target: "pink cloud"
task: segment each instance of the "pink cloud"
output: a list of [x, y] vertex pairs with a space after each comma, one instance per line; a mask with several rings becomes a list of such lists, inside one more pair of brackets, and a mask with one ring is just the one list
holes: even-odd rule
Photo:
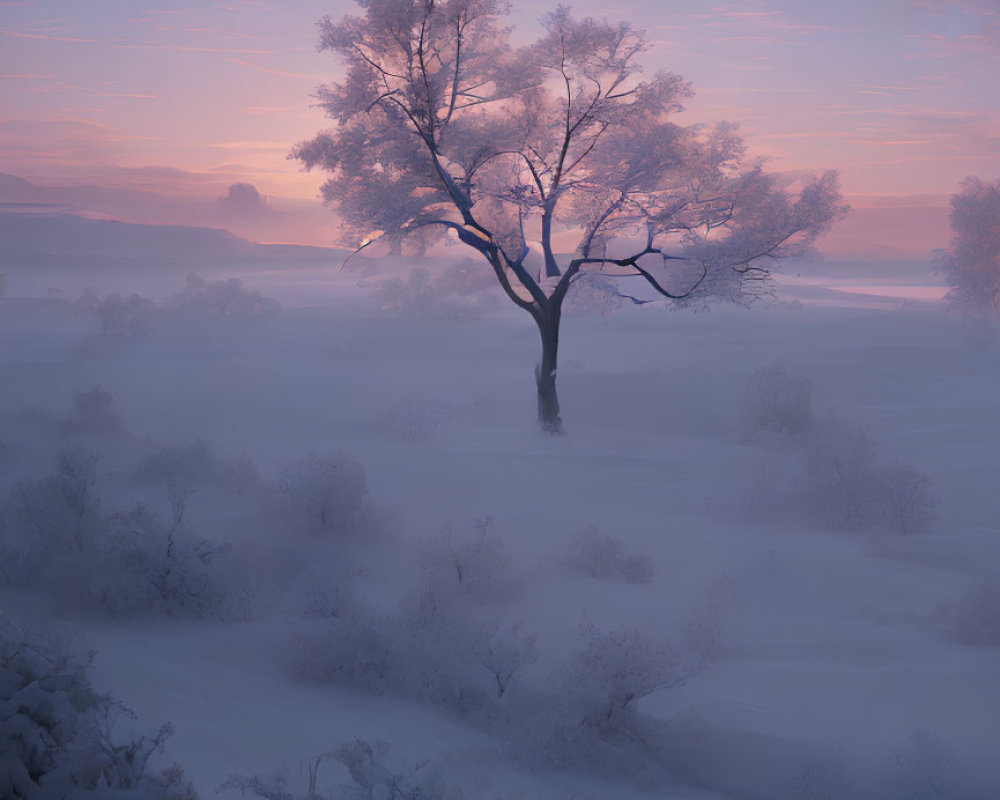
[[282, 77], [303, 78], [307, 78], [315, 80], [321, 80], [320, 76], [313, 75], [271, 68], [256, 64], [242, 59], [234, 58], [226, 58], [225, 60], [238, 65], [269, 74]]
[[100, 40], [88, 38], [56, 36], [52, 35], [30, 33], [0, 29], [0, 34], [15, 38], [43, 40], [58, 41], [80, 43], [98, 43]]

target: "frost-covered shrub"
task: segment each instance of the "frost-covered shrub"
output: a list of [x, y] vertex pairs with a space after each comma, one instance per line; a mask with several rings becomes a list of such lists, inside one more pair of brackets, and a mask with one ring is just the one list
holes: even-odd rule
[[480, 605], [497, 597], [492, 591], [480, 596], [475, 589], [466, 594], [457, 580], [441, 572], [444, 588], [427, 579], [417, 590], [405, 596], [395, 612], [386, 612], [351, 597], [349, 592], [335, 589], [312, 596], [309, 611], [297, 628], [295, 672], [308, 680], [346, 684], [377, 694], [390, 694], [445, 706], [462, 715], [487, 712], [538, 656], [535, 636], [525, 632], [520, 624], [486, 618]]
[[447, 268], [436, 275], [421, 267], [414, 268], [406, 278], [392, 277], [379, 282], [374, 292], [375, 299], [382, 310], [398, 313], [406, 313], [441, 319], [478, 319], [481, 313], [497, 304], [495, 279], [490, 271], [466, 260]]
[[[306, 760], [307, 774], [298, 784], [305, 787], [300, 791], [295, 791], [286, 769], [277, 770], [267, 777], [233, 775], [219, 787], [218, 792], [238, 790], [242, 797], [255, 797], [267, 800], [332, 800], [336, 797], [345, 800], [463, 800], [461, 791], [448, 785], [439, 769], [431, 766], [426, 760], [402, 767], [389, 765], [389, 745], [379, 739], [373, 742], [357, 739], [342, 745], [334, 750]], [[322, 765], [331, 760], [339, 762], [347, 771], [351, 783], [343, 784], [335, 791], [321, 786], [319, 774]]]
[[990, 317], [974, 316], [965, 316], [963, 341], [969, 349], [985, 351], [993, 349], [997, 345], [998, 336], [996, 324]]
[[189, 489], [170, 489], [171, 522], [165, 523], [143, 503], [128, 511], [105, 511], [96, 488], [97, 454], [81, 449], [58, 453], [55, 473], [43, 478], [26, 480], [15, 486], [8, 504], [7, 523], [0, 531], [0, 552], [5, 580], [13, 585], [44, 590], [64, 600], [95, 605], [118, 615], [152, 614], [173, 617], [199, 617], [238, 614], [236, 598], [217, 573], [215, 561], [228, 552], [229, 546], [199, 538], [183, 522]]
[[120, 430], [121, 422], [119, 415], [113, 410], [114, 402], [112, 395], [101, 386], [97, 385], [93, 389], [78, 392], [74, 395], [73, 412], [68, 421], [69, 428], [74, 431], [97, 432], [110, 432]]
[[939, 736], [921, 726], [910, 736], [905, 746], [890, 757], [893, 787], [889, 796], [894, 800], [938, 800], [979, 797], [984, 795], [968, 792], [963, 785], [963, 775], [955, 753]]
[[235, 491], [249, 491], [259, 484], [260, 476], [256, 466], [247, 456], [224, 457], [220, 455], [211, 444], [201, 438], [193, 442], [165, 446], [141, 459], [134, 467], [133, 474], [137, 479], [155, 483], [189, 487], [210, 486]]
[[789, 788], [792, 800], [832, 800], [836, 798], [855, 796], [849, 788], [850, 783], [847, 768], [840, 760], [832, 757], [815, 756], [804, 759], [802, 763], [795, 768], [791, 776]]
[[949, 621], [952, 634], [959, 642], [972, 645], [1000, 646], [1000, 575], [979, 582], [970, 588], [959, 600], [954, 607]]
[[117, 735], [116, 723], [122, 719], [134, 719], [134, 715], [111, 696], [94, 691], [87, 676], [89, 659], [54, 641], [0, 620], [0, 797], [27, 800], [61, 800], [68, 797], [101, 800], [195, 800], [195, 792], [176, 765], [154, 772], [151, 762], [173, 731], [169, 725], [163, 725], [153, 737], [132, 733], [126, 739]]
[[152, 300], [133, 294], [125, 297], [115, 292], [102, 298], [92, 289], [87, 289], [75, 303], [77, 312], [93, 314], [101, 320], [102, 331], [106, 333], [134, 337], [139, 337], [148, 333], [152, 328], [152, 320], [155, 304]]
[[366, 504], [367, 480], [363, 467], [356, 461], [341, 454], [320, 455], [316, 453], [310, 453], [286, 463], [279, 474], [275, 487], [278, 501], [287, 518], [303, 530], [335, 534], [339, 536], [354, 534], [371, 528], [374, 522], [372, 509]]
[[762, 431], [786, 432], [793, 435], [801, 435], [811, 427], [814, 421], [812, 408], [811, 385], [808, 379], [792, 377], [787, 371], [782, 360], [778, 359], [755, 370], [748, 378], [745, 387], [741, 412], [741, 427], [747, 439]]
[[239, 610], [213, 566], [216, 560], [230, 553], [229, 545], [198, 537], [185, 524], [184, 517], [188, 491], [172, 488], [170, 492], [171, 520], [166, 524], [144, 504], [138, 505], [130, 511], [112, 513], [107, 522], [107, 527], [98, 544], [99, 548], [87, 570], [90, 574], [87, 583], [88, 593], [102, 606], [117, 615], [154, 615], [172, 618], [200, 618], [238, 614]]
[[424, 400], [413, 398], [405, 398], [397, 403], [382, 416], [379, 424], [382, 429], [400, 438], [412, 441], [423, 441], [433, 436], [442, 425], [454, 417], [454, 407], [446, 401]]
[[800, 487], [806, 506], [824, 518], [832, 528], [861, 530], [879, 525], [900, 534], [910, 534], [923, 528], [933, 517], [937, 501], [931, 489], [930, 479], [912, 467], [898, 462], [878, 463], [875, 458], [875, 445], [862, 428], [833, 416], [813, 426], [805, 440]]
[[187, 276], [183, 290], [162, 303], [163, 310], [218, 317], [264, 317], [273, 316], [281, 311], [281, 306], [276, 300], [263, 296], [257, 291], [244, 289], [241, 281], [235, 278], [209, 281], [193, 273]]
[[863, 531], [881, 529], [904, 535], [920, 532], [934, 519], [937, 502], [930, 478], [913, 467], [897, 461], [879, 462], [876, 458], [876, 446], [863, 428], [831, 413], [828, 417], [811, 421], [805, 431], [792, 439], [791, 459], [786, 463], [773, 459], [757, 468], [742, 505], [743, 509], [798, 514], [803, 512], [823, 520], [831, 529]]
[[401, 631], [399, 619], [391, 615], [379, 613], [358, 603], [341, 606], [332, 614], [301, 627], [296, 648], [295, 668], [298, 675], [311, 681], [340, 683], [358, 687], [375, 694], [384, 694], [393, 684], [393, 669], [399, 660]]
[[592, 578], [603, 579], [613, 578], [623, 580], [629, 583], [649, 583], [653, 577], [652, 561], [648, 556], [626, 553], [624, 545], [620, 540], [601, 534], [596, 526], [590, 525], [573, 537], [569, 544], [566, 562], [570, 570], [577, 574]]
[[503, 625], [498, 625], [488, 634], [485, 630], [473, 645], [473, 651], [478, 661], [494, 680], [497, 698], [502, 697], [514, 680], [539, 659], [539, 651], [536, 635], [523, 631], [523, 620]]
[[930, 478], [909, 465], [899, 462], [890, 462], [877, 466], [872, 477], [872, 483], [881, 520], [891, 530], [904, 535], [920, 531], [934, 519], [937, 499], [932, 489]]
[[474, 604], [502, 602], [516, 598], [524, 588], [516, 573], [505, 540], [496, 533], [496, 523], [491, 515], [475, 519], [470, 530], [460, 534], [455, 532], [450, 525], [438, 534], [420, 541], [419, 563], [423, 570], [423, 577], [420, 602], [425, 606], [452, 605], [458, 600]]
[[803, 491], [807, 504], [817, 513], [824, 517], [830, 526], [836, 529], [860, 529], [872, 518], [875, 496], [872, 484], [872, 471], [875, 461], [875, 446], [863, 428], [844, 421], [834, 415], [815, 425], [806, 441], [803, 456]]
[[341, 746], [331, 755], [348, 770], [353, 785], [342, 787], [343, 797], [347, 800], [365, 800], [382, 797], [404, 800], [461, 800], [462, 793], [456, 789], [448, 787], [442, 772], [424, 761], [401, 768], [388, 766], [388, 745], [379, 739], [372, 743], [358, 739]]
[[655, 639], [628, 625], [607, 631], [588, 623], [583, 630], [585, 645], [561, 667], [556, 677], [563, 689], [561, 723], [571, 728], [582, 728], [604, 737], [612, 737], [629, 731], [638, 712], [638, 704], [641, 699], [661, 690], [681, 686], [692, 674], [684, 664], [680, 654], [668, 641]]
[[0, 551], [7, 580], [16, 585], [35, 586], [49, 582], [59, 584], [67, 560], [74, 561], [89, 558], [101, 529], [103, 513], [97, 487], [99, 455], [82, 447], [61, 451], [55, 456], [55, 471], [46, 477], [23, 480], [14, 487], [8, 500], [6, 514], [8, 521], [0, 541]]

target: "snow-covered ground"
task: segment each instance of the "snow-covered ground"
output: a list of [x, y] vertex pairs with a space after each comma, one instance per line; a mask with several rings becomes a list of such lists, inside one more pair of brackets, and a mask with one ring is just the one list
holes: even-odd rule
[[[305, 760], [355, 738], [386, 741], [401, 764], [429, 758], [467, 798], [673, 797], [730, 798], [1000, 797], [1000, 640], [970, 645], [969, 624], [997, 627], [1000, 599], [975, 606], [976, 588], [985, 584], [999, 599], [1000, 517], [1000, 350], [967, 346], [965, 323], [933, 302], [932, 281], [786, 278], [773, 304], [695, 313], [650, 305], [564, 320], [559, 386], [567, 435], [553, 438], [537, 431], [532, 370], [539, 345], [530, 318], [503, 303], [463, 316], [387, 312], [345, 272], [246, 274], [246, 285], [283, 301], [281, 314], [259, 319], [161, 315], [146, 336], [102, 335], [99, 321], [59, 301], [12, 296], [0, 301], [0, 489], [5, 499], [25, 477], [50, 474], [55, 451], [81, 445], [100, 454], [98, 487], [105, 507], [128, 508], [141, 499], [166, 517], [166, 485], [136, 478], [136, 465], [163, 446], [205, 440], [221, 459], [245, 454], [262, 476], [241, 486], [196, 485], [183, 522], [202, 536], [231, 543], [226, 580], [255, 575], [250, 619], [115, 618], [44, 594], [8, 589], [0, 598], [5, 618], [68, 625], [97, 650], [93, 678], [137, 712], [141, 729], [170, 719], [177, 731], [166, 747], [206, 798], [231, 774], [267, 773], [283, 765], [304, 788]], [[488, 712], [390, 683], [368, 691], [358, 679], [317, 682], [301, 678], [301, 647], [322, 623], [303, 621], [294, 597], [319, 584], [347, 586], [358, 604], [409, 620], [417, 586], [445, 578], [439, 553], [484, 541], [484, 529], [505, 559], [484, 566], [497, 596], [443, 595], [445, 603], [463, 604], [462, 625], [517, 621], [537, 637], [538, 657]], [[864, 427], [877, 465], [904, 463], [926, 478], [937, 501], [934, 520], [905, 535], [879, 517], [843, 525], [836, 496], [817, 499], [806, 486], [816, 446], [807, 433], [748, 432], [743, 416], [748, 377], [777, 358], [794, 379], [809, 379], [815, 424]], [[577, 721], [544, 717], [572, 712], [577, 673], [564, 666], [587, 643], [586, 625], [671, 640], [690, 667], [686, 682], [639, 699], [637, 716], [575, 744]], [[279, 501], [283, 466], [311, 452], [356, 458], [367, 476], [370, 520], [346, 545], [303, 530]], [[591, 525], [649, 570], [637, 578], [593, 577], [573, 566], [573, 543]], [[99, 385], [110, 394], [123, 427], [73, 423], [73, 397]], [[320, 784], [342, 784], [347, 772], [334, 762], [321, 767]], [[433, 633], [449, 648], [447, 622]]]

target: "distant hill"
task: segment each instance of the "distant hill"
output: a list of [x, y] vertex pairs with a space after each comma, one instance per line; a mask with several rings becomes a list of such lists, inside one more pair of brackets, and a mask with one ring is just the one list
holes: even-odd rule
[[[43, 207], [60, 208], [68, 214], [91, 218], [114, 219], [137, 224], [189, 226], [225, 229], [249, 241], [258, 242], [309, 242], [323, 247], [327, 246], [334, 226], [330, 211], [315, 198], [268, 197], [268, 210], [247, 212], [220, 202], [226, 195], [225, 187], [219, 184], [215, 198], [203, 192], [197, 195], [181, 193], [163, 193], [146, 188], [93, 185], [40, 185], [11, 174], [0, 173], [0, 211], [32, 206], [37, 210]], [[149, 175], [150, 185], [155, 185], [155, 175]]]
[[270, 269], [305, 261], [325, 261], [336, 264], [343, 260], [346, 251], [312, 246], [257, 244], [220, 229], [194, 226], [137, 224], [105, 219], [94, 219], [66, 212], [62, 207], [21, 202], [0, 204], [0, 269], [43, 267], [137, 267], [153, 263], [159, 268], [208, 269], [240, 263], [252, 267], [254, 261]]

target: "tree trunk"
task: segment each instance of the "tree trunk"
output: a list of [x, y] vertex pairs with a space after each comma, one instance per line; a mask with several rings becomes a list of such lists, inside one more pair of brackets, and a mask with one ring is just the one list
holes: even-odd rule
[[536, 365], [535, 375], [536, 379], [539, 423], [543, 431], [552, 434], [562, 434], [563, 430], [556, 386], [558, 345], [561, 308], [548, 308], [536, 318], [542, 341], [542, 361]]
[[547, 278], [559, 277], [561, 273], [551, 248], [552, 210], [546, 207], [542, 215], [542, 233], [543, 253], [545, 264], [545, 274]]

